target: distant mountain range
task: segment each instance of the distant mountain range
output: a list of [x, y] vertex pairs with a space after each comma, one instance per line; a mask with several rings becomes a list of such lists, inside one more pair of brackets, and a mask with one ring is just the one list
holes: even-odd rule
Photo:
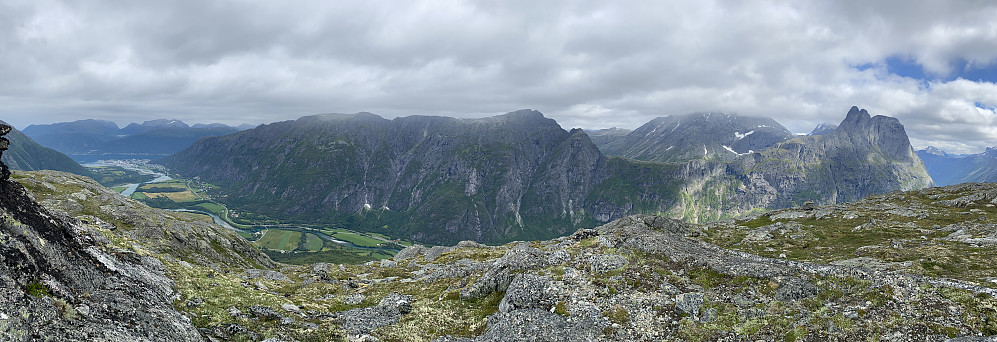
[[857, 200], [869, 194], [923, 188], [934, 184], [910, 144], [903, 127], [895, 118], [871, 115], [854, 107], [830, 134], [796, 137], [773, 120], [722, 114], [696, 114], [656, 119], [631, 133], [604, 131], [597, 135], [621, 154], [658, 162], [606, 156], [581, 129], [567, 131], [537, 111], [523, 110], [489, 118], [469, 120], [441, 117], [415, 116], [388, 120], [369, 113], [319, 115], [266, 125], [231, 135], [201, 139], [188, 148], [159, 162], [188, 177], [196, 176], [229, 190], [227, 201], [263, 214], [303, 221], [337, 222], [357, 229], [384, 233], [442, 245], [463, 240], [495, 242], [549, 238], [632, 214], [655, 213], [696, 222], [734, 216], [756, 209], [794, 206], [810, 200], [823, 204]]
[[748, 117], [724, 113], [695, 113], [684, 115], [659, 117], [624, 135], [607, 136], [607, 139], [594, 140], [602, 152], [608, 155], [625, 157], [636, 160], [666, 162], [681, 162], [707, 159], [732, 160], [742, 155], [767, 148], [794, 136], [790, 131], [771, 118]]
[[253, 126], [243, 125], [239, 128], [217, 123], [188, 125], [182, 121], [162, 119], [130, 124], [120, 129], [114, 122], [89, 119], [83, 120], [43, 125], [32, 125], [25, 128], [24, 133], [33, 138], [41, 144], [66, 154], [81, 163], [91, 162], [101, 159], [156, 159], [180, 151], [202, 137], [224, 135], [233, 133]]
[[[2, 154], [2, 162], [6, 164], [10, 169], [31, 171], [38, 170], [54, 170], [68, 172], [85, 176], [93, 176], [90, 171], [67, 156], [55, 150], [40, 145], [17, 129], [14, 129], [5, 136], [10, 142], [9, 149]], [[0, 123], [7, 124], [2, 121]]]
[[963, 183], [980, 183], [997, 182], [997, 147], [988, 148], [983, 152], [978, 154], [958, 155], [951, 155], [936, 147], [930, 146], [917, 152], [918, 156], [923, 160], [928, 171], [936, 183], [941, 186]]

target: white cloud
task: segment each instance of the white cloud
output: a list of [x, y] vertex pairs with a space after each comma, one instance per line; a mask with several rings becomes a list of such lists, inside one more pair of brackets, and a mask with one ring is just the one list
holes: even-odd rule
[[931, 76], [948, 77], [959, 59], [973, 66], [997, 67], [997, 5], [974, 1], [715, 1], [584, 1], [515, 1], [309, 2], [235, 1], [114, 2], [8, 1], [0, 5], [0, 117], [17, 125], [95, 117], [125, 122], [167, 117], [196, 122], [270, 122], [316, 113], [370, 111], [389, 117], [413, 114], [484, 116], [525, 108], [539, 109], [566, 127], [635, 127], [657, 116], [698, 111], [724, 111], [775, 118], [793, 131], [807, 132], [820, 122], [839, 122], [852, 104], [869, 109], [873, 113], [900, 117], [915, 145], [933, 144], [957, 152], [977, 152], [997, 141], [993, 108], [997, 105], [995, 84], [965, 80], [924, 82], [889, 74], [884, 61], [892, 57], [920, 63]]

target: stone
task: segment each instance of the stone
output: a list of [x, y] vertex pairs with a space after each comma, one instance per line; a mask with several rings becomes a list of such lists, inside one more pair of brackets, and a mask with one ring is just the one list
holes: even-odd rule
[[425, 261], [429, 262], [433, 261], [438, 257], [443, 254], [455, 250], [455, 247], [439, 246], [433, 246], [427, 251], [425, 251], [424, 255]]
[[265, 320], [280, 320], [284, 317], [280, 313], [273, 309], [268, 307], [262, 306], [250, 306], [249, 309], [250, 314], [258, 319]]
[[416, 257], [417, 256], [424, 253], [428, 249], [420, 245], [414, 245], [405, 248], [398, 252], [393, 258], [396, 261], [401, 261]]
[[351, 294], [345, 297], [344, 299], [344, 303], [348, 305], [355, 305], [360, 304], [365, 298], [364, 294], [356, 293], [355, 294]]
[[301, 314], [300, 308], [296, 305], [289, 303], [285, 303], [281, 305], [281, 309], [288, 312], [296, 314]]
[[775, 296], [777, 300], [787, 302], [796, 301], [801, 299], [813, 297], [817, 295], [818, 289], [816, 286], [798, 277], [777, 277], [773, 279], [778, 285]]
[[589, 258], [590, 272], [598, 274], [602, 274], [611, 271], [616, 270], [628, 264], [628, 261], [622, 256], [614, 254], [605, 254], [601, 255], [596, 255]]
[[530, 308], [538, 308], [546, 310], [550, 310], [556, 304], [557, 296], [550, 287], [552, 279], [547, 276], [539, 276], [531, 274], [519, 274], [513, 280], [508, 287], [504, 296], [499, 305], [499, 312], [507, 312], [519, 309]]
[[693, 317], [695, 320], [699, 315], [699, 308], [704, 302], [704, 297], [702, 293], [683, 293], [675, 296], [675, 308], [677, 312]]
[[398, 322], [402, 315], [409, 313], [412, 309], [411, 304], [412, 296], [391, 293], [382, 299], [378, 305], [370, 307], [353, 309], [345, 311], [339, 312], [336, 319], [346, 332], [352, 335], [366, 334], [373, 330], [383, 326], [394, 324]]

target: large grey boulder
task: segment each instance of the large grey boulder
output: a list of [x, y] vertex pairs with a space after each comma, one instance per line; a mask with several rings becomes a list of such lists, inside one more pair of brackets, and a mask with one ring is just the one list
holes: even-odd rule
[[395, 293], [391, 293], [381, 300], [379, 304], [372, 307], [352, 309], [338, 313], [336, 320], [349, 334], [354, 335], [365, 334], [380, 327], [397, 323], [402, 315], [409, 313], [412, 309], [411, 304], [412, 300], [412, 296]]
[[530, 274], [519, 274], [513, 279], [508, 288], [505, 295], [499, 305], [499, 312], [507, 312], [519, 309], [530, 308], [536, 308], [548, 310], [556, 305], [558, 296], [551, 286], [552, 279], [547, 276], [541, 276]]

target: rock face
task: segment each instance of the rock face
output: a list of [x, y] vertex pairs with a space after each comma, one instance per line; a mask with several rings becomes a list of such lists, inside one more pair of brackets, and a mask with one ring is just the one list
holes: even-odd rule
[[[203, 139], [190, 148], [159, 162], [184, 175], [197, 176], [228, 189], [228, 201], [256, 212], [295, 220], [345, 223], [355, 229], [382, 232], [433, 243], [451, 245], [461, 240], [496, 242], [550, 238], [636, 213], [659, 213], [697, 223], [735, 215], [755, 209], [797, 206], [809, 200], [819, 204], [856, 200], [869, 194], [918, 188], [932, 184], [919, 159], [914, 155], [902, 126], [895, 118], [869, 116], [855, 107], [833, 134], [787, 139], [791, 134], [772, 120], [711, 113], [664, 118], [626, 135], [640, 138], [639, 151], [668, 150], [660, 141], [682, 142], [682, 149], [702, 154], [702, 137], [710, 137], [715, 157], [678, 163], [647, 162], [605, 157], [582, 130], [567, 131], [537, 111], [524, 110], [484, 119], [467, 120], [439, 117], [406, 117], [387, 120], [372, 114], [314, 116], [269, 125], [223, 137]], [[684, 137], [658, 136], [655, 130], [674, 130]], [[696, 155], [683, 152], [673, 156], [679, 160]]]
[[489, 241], [546, 237], [566, 234], [579, 224], [595, 225], [585, 208], [587, 191], [605, 171], [600, 169], [605, 159], [581, 130], [565, 131], [554, 121], [535, 111], [524, 110], [489, 118], [466, 120], [452, 118], [416, 116], [387, 120], [372, 114], [310, 116], [293, 121], [265, 125], [229, 136], [205, 139], [186, 150], [163, 160], [163, 164], [183, 174], [196, 175], [232, 190], [230, 198], [235, 204], [260, 212], [278, 214], [282, 217], [309, 220], [348, 220], [368, 229], [386, 227], [394, 233], [419, 240], [451, 244], [461, 240]]
[[[89, 176], [93, 176], [90, 171], [67, 156], [54, 150], [40, 145], [27, 136], [15, 129], [11, 128], [5, 139], [8, 139], [9, 144], [0, 161], [6, 164], [10, 169], [19, 170], [53, 170], [69, 172], [80, 175]], [[0, 126], [10, 127], [10, 126], [0, 120]]]
[[692, 114], [656, 118], [623, 137], [598, 145], [601, 151], [608, 155], [625, 157], [636, 160], [666, 162], [680, 162], [711, 159], [732, 160], [741, 155], [766, 148], [791, 138], [793, 134], [773, 119], [741, 116], [733, 114], [719, 113], [696, 113]]
[[58, 341], [112, 341], [135, 340], [162, 341], [198, 341], [203, 340], [189, 320], [176, 311], [171, 303], [174, 298], [172, 281], [166, 277], [164, 266], [154, 258], [108, 247], [108, 241], [104, 236], [73, 219], [54, 214], [38, 205], [19, 184], [3, 180], [0, 184], [0, 311], [0, 339], [7, 341], [53, 340]]
[[983, 153], [967, 155], [950, 155], [937, 148], [930, 146], [922, 150], [917, 151], [918, 156], [922, 159], [929, 173], [937, 185], [942, 186], [971, 182], [980, 183], [997, 182], [997, 147], [988, 148]]

